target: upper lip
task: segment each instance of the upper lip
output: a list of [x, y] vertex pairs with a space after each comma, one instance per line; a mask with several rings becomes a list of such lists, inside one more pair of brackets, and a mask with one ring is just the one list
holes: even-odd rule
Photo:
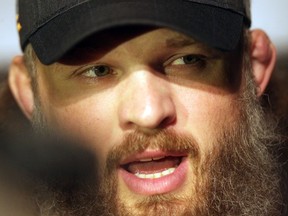
[[189, 154], [181, 152], [167, 152], [159, 150], [153, 150], [149, 149], [145, 151], [144, 152], [129, 156], [125, 158], [120, 162], [120, 166], [134, 162], [141, 161], [141, 160], [144, 161], [148, 159], [156, 159], [168, 157], [185, 157]]

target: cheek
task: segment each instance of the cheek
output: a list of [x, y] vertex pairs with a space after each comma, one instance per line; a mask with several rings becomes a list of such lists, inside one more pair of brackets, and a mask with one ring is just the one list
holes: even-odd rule
[[181, 97], [179, 98], [177, 103], [179, 104], [178, 114], [179, 125], [182, 125], [185, 131], [190, 134], [196, 139], [199, 144], [201, 149], [204, 151], [211, 149], [214, 142], [222, 133], [228, 125], [232, 126], [239, 121], [240, 116], [241, 108], [237, 99], [240, 96], [237, 94], [217, 94], [206, 91], [190, 90], [191, 91], [182, 92]]
[[101, 160], [104, 160], [104, 155], [106, 155], [111, 147], [113, 130], [113, 125], [117, 124], [116, 120], [117, 118], [112, 114], [115, 113], [113, 105], [107, 101], [103, 101], [103, 97], [101, 100], [97, 97], [90, 97], [65, 106], [53, 106], [53, 103], [46, 104], [46, 107], [50, 107], [45, 112], [46, 117], [49, 121], [49, 125], [52, 125], [62, 131], [69, 136], [74, 136], [80, 139], [83, 144], [94, 152], [99, 156]]

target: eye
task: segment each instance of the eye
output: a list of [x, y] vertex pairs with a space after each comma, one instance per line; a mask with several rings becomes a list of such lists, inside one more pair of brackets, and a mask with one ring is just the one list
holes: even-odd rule
[[170, 64], [173, 65], [191, 65], [199, 63], [204, 62], [205, 58], [205, 56], [199, 55], [187, 55], [182, 57], [181, 57], [175, 60]]
[[109, 67], [104, 65], [100, 65], [98, 66], [94, 66], [87, 69], [81, 74], [84, 76], [93, 78], [96, 77], [101, 77], [106, 76], [112, 73], [112, 69]]

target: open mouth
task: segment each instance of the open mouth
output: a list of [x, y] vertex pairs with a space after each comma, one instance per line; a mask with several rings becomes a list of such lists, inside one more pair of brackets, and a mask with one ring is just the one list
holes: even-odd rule
[[153, 158], [140, 159], [142, 160], [132, 162], [124, 165], [122, 168], [141, 179], [157, 179], [171, 174], [175, 172], [176, 168], [179, 166], [182, 161], [183, 157], [178, 157], [167, 156], [163, 157]]
[[146, 152], [139, 155], [132, 157], [121, 164], [119, 171], [120, 177], [123, 179], [127, 186], [132, 192], [145, 195], [161, 194], [170, 192], [175, 190], [180, 187], [184, 183], [188, 169], [187, 155], [183, 154], [170, 154], [161, 152]]

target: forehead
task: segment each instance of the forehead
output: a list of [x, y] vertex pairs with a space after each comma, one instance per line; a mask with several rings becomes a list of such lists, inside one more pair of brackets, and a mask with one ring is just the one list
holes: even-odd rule
[[146, 42], [150, 42], [159, 41], [166, 42], [168, 46], [177, 44], [181, 45], [185, 45], [185, 41], [190, 43], [192, 42], [196, 42], [196, 40], [192, 38], [174, 30], [166, 28], [160, 28], [145, 26], [135, 26], [131, 27], [127, 27], [115, 28], [98, 33], [91, 36], [87, 38], [81, 42], [74, 48], [93, 47], [98, 48], [96, 47], [111, 46], [116, 46], [123, 43], [130, 43], [134, 41], [139, 39], [146, 38]]
[[135, 26], [133, 27], [128, 27], [116, 28], [108, 30], [102, 32], [91, 36], [79, 43], [68, 52], [60, 61], [61, 62], [69, 60], [78, 61], [81, 59], [86, 58], [92, 53], [95, 58], [95, 53], [101, 53], [112, 52], [118, 48], [123, 46], [128, 47], [135, 47], [139, 49], [145, 49], [150, 46], [156, 50], [158, 48], [171, 50], [181, 48], [187, 46], [192, 46], [204, 49], [209, 52], [215, 53], [217, 52], [221, 53], [220, 51], [210, 47], [198, 41], [193, 38], [171, 29], [165, 28], [160, 28], [145, 26]]

